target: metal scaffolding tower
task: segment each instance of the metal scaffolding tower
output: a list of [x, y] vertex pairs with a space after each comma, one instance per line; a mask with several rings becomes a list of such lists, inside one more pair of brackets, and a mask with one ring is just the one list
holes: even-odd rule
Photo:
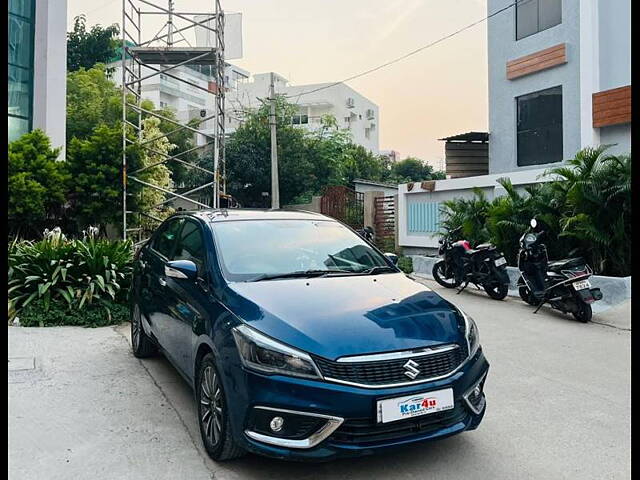
[[[123, 237], [143, 241], [162, 219], [152, 213], [179, 198], [196, 208], [219, 207], [220, 190], [225, 194], [225, 98], [224, 13], [218, 0], [210, 0], [213, 13], [175, 11], [174, 0], [122, 0], [122, 123], [122, 178], [123, 192], [122, 197]], [[208, 116], [206, 110], [202, 110], [199, 123], [189, 123], [189, 119], [168, 118], [159, 111], [152, 111], [143, 107], [143, 82], [157, 76], [161, 79], [167, 78], [214, 96], [214, 113]], [[207, 181], [179, 194], [174, 187], [168, 188], [155, 184], [150, 172], [156, 167], [176, 162], [206, 175]], [[184, 130], [204, 138], [204, 142], [186, 150], [166, 153], [153, 148], [156, 142]], [[179, 68], [192, 65], [208, 65], [214, 82], [205, 88], [186, 79], [179, 72]], [[174, 129], [152, 138], [145, 138], [143, 131], [144, 120], [151, 117], [176, 125]], [[205, 29], [214, 36], [214, 46], [192, 47], [185, 34], [198, 28]], [[204, 152], [212, 162], [198, 165], [180, 158], [195, 151]], [[142, 202], [144, 191], [161, 192], [164, 200], [149, 207]], [[133, 167], [132, 162], [146, 152], [162, 159], [150, 165]], [[154, 32], [160, 22], [164, 25], [160, 30], [150, 35], [145, 31]], [[205, 128], [209, 120], [213, 120], [213, 130]], [[199, 196], [197, 200], [189, 196], [197, 192]], [[208, 200], [201, 201], [203, 192]], [[187, 46], [175, 46], [182, 41]], [[153, 31], [148, 24], [155, 25]], [[157, 5], [161, 2], [166, 6]]]

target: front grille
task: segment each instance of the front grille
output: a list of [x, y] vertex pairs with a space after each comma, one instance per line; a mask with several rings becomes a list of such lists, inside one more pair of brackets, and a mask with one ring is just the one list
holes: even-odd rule
[[454, 371], [466, 359], [466, 348], [461, 348], [456, 345], [454, 349], [427, 355], [411, 357], [412, 361], [418, 364], [417, 368], [420, 373], [413, 379], [404, 374], [408, 371], [404, 367], [409, 358], [363, 362], [344, 363], [332, 361], [316, 357], [314, 360], [325, 378], [371, 386], [395, 384], [424, 381], [432, 378], [444, 376]]
[[350, 444], [365, 444], [395, 440], [444, 429], [464, 420], [467, 416], [467, 412], [461, 402], [457, 401], [453, 409], [404, 420], [383, 424], [376, 423], [372, 418], [347, 419], [329, 438], [335, 443]]

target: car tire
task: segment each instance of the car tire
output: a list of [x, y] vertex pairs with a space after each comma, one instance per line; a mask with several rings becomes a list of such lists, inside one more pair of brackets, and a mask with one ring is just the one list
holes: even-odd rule
[[210, 457], [216, 461], [224, 461], [240, 457], [247, 452], [237, 444], [233, 437], [228, 413], [226, 396], [215, 363], [214, 356], [210, 353], [205, 355], [198, 366], [196, 381], [196, 408], [201, 436], [205, 449]]
[[157, 352], [157, 346], [149, 336], [144, 331], [140, 308], [136, 302], [131, 310], [131, 316], [130, 320], [131, 324], [131, 343], [134, 356], [138, 358], [146, 358], [155, 355]]

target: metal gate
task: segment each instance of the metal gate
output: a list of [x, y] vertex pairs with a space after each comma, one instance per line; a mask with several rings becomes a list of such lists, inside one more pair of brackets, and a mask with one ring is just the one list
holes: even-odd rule
[[346, 224], [355, 229], [362, 229], [364, 225], [364, 193], [358, 192], [344, 186], [328, 186], [321, 198], [321, 213], [332, 217]]
[[391, 252], [395, 250], [395, 198], [394, 195], [374, 198], [374, 232], [376, 245], [384, 251]]

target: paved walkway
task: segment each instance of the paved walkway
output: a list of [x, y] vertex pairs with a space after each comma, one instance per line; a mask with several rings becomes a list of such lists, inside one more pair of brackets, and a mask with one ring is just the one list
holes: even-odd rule
[[488, 410], [480, 429], [437, 442], [410, 447], [397, 453], [319, 464], [288, 463], [250, 455], [231, 462], [216, 464], [207, 457], [200, 444], [191, 390], [163, 357], [140, 361], [131, 356], [128, 340], [128, 326], [95, 329], [69, 328], [9, 328], [9, 478], [13, 480], [68, 479], [267, 479], [452, 479], [630, 479], [630, 308], [594, 315], [594, 321], [608, 324], [579, 324], [570, 317], [545, 309], [533, 316], [532, 308], [513, 298], [498, 302], [470, 289], [458, 295], [430, 281], [422, 281], [472, 315], [479, 325], [481, 342], [492, 367], [487, 382]]

